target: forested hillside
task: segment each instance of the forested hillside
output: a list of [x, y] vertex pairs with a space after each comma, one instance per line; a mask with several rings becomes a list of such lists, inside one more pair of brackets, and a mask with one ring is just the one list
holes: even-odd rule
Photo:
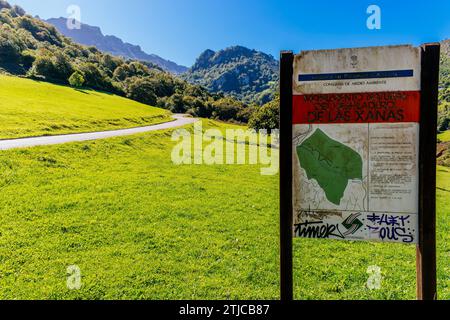
[[441, 79], [439, 99], [439, 118], [438, 129], [441, 131], [450, 130], [450, 40], [442, 41], [441, 54]]
[[167, 109], [173, 112], [182, 113], [187, 112], [195, 116], [242, 122], [248, 122], [252, 109], [243, 103], [219, 94], [211, 94], [203, 87], [191, 84], [153, 66], [136, 60], [127, 60], [103, 53], [94, 47], [89, 47], [78, 44], [59, 33], [55, 27], [36, 18], [30, 16], [21, 8], [17, 6], [12, 6], [4, 0], [0, 0], [0, 72], [26, 77], [39, 80], [77, 87], [86, 87], [120, 95], [142, 103]]
[[183, 78], [194, 84], [199, 84], [205, 87], [212, 92], [224, 93], [248, 103], [254, 102], [258, 104], [263, 104], [268, 102], [273, 99], [274, 94], [277, 90], [279, 76], [278, 75], [279, 63], [275, 58], [267, 54], [253, 50], [240, 46], [235, 46], [216, 52], [211, 50], [207, 50], [201, 54], [194, 65], [187, 73], [183, 74]]

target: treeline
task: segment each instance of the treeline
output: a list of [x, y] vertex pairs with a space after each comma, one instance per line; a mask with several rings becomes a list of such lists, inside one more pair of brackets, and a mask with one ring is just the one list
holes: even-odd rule
[[55, 27], [40, 20], [27, 15], [23, 9], [17, 6], [12, 6], [4, 0], [0, 0], [0, 68], [11, 74], [24, 76], [35, 79], [82, 88], [84, 87], [116, 94], [127, 97], [142, 103], [167, 109], [175, 113], [189, 113], [193, 116], [211, 118], [227, 121], [247, 123], [259, 108], [255, 105], [246, 104], [221, 94], [211, 94], [201, 85], [193, 85], [162, 70], [153, 64], [119, 58], [99, 51], [94, 47], [89, 47], [78, 44], [60, 34]]
[[442, 132], [450, 129], [450, 45], [449, 41], [443, 41], [442, 45], [441, 66], [440, 75], [439, 106], [438, 121], [438, 130]]

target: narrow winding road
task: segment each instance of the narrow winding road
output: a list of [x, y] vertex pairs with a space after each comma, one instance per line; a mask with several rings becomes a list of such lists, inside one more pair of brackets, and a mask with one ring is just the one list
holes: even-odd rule
[[38, 146], [62, 144], [70, 142], [75, 142], [96, 140], [120, 136], [124, 136], [147, 132], [167, 129], [179, 127], [197, 122], [199, 120], [194, 118], [189, 118], [182, 114], [173, 114], [174, 121], [160, 124], [134, 128], [117, 130], [85, 133], [38, 137], [13, 139], [7, 140], [0, 140], [0, 150], [5, 150]]

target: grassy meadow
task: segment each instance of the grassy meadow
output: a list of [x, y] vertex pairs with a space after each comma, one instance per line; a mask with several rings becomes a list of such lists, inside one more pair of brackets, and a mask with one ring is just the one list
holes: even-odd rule
[[149, 106], [111, 94], [90, 90], [81, 90], [22, 78], [0, 75], [0, 139], [85, 132], [135, 127], [171, 121], [171, 117], [167, 111]]
[[[297, 299], [334, 299], [343, 300], [364, 299], [391, 300], [416, 299], [416, 259], [415, 246], [399, 244], [388, 244], [356, 242], [352, 243], [323, 240], [300, 239], [295, 241], [295, 266], [296, 295]], [[442, 300], [450, 300], [450, 168], [437, 167], [437, 228], [438, 298]], [[382, 273], [381, 290], [369, 290], [364, 286], [369, 276], [366, 269], [370, 266], [380, 266]]]
[[[178, 167], [171, 162], [171, 152], [176, 143], [171, 141], [171, 130], [105, 140], [0, 152], [0, 220], [0, 299], [279, 299], [278, 222], [278, 176], [261, 176], [259, 166], [191, 165]], [[296, 239], [294, 243], [295, 257], [295, 293], [297, 299], [415, 299], [415, 247], [396, 244], [350, 243], [346, 242]], [[450, 299], [450, 169], [439, 167], [438, 214], [439, 293], [441, 299]], [[374, 265], [382, 267], [383, 278], [381, 290], [367, 290], [366, 283], [368, 278], [367, 267]], [[80, 290], [68, 290], [66, 268], [76, 264], [81, 269], [82, 285]], [[224, 131], [229, 125], [204, 119], [204, 128], [214, 127]]]

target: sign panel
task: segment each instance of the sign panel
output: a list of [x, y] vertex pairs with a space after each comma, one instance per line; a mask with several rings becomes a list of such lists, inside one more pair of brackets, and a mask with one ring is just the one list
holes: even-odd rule
[[293, 185], [294, 232], [296, 237], [411, 243], [418, 243], [419, 223], [418, 215], [419, 211], [419, 137], [421, 78], [421, 49], [409, 46], [380, 47], [313, 51], [306, 51], [294, 57], [293, 102]]

